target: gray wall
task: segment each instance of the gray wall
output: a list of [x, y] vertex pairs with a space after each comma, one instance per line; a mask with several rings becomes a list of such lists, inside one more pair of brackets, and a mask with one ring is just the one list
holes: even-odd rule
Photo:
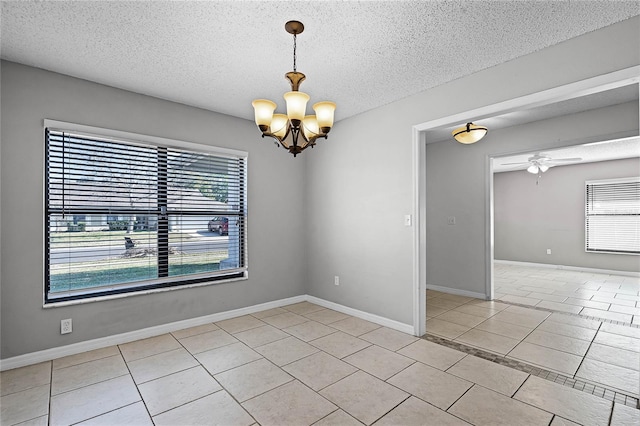
[[[537, 186], [536, 176], [525, 171], [514, 171], [494, 174], [494, 211], [495, 259], [603, 269], [640, 272], [640, 257], [635, 255], [592, 253], [585, 252], [585, 181], [636, 176], [640, 175], [640, 158], [571, 165], [551, 168], [543, 174]], [[550, 255], [545, 254], [548, 247], [552, 251]]]
[[[640, 64], [640, 18], [634, 18], [428, 90], [338, 123], [324, 149], [313, 152], [308, 163], [308, 209], [310, 222], [308, 293], [319, 297], [409, 324], [413, 322], [413, 229], [404, 226], [404, 215], [413, 212], [412, 126], [421, 123]], [[485, 294], [486, 223], [487, 155], [538, 148], [542, 142], [538, 140], [494, 142], [490, 134], [486, 139], [469, 147], [451, 142], [429, 144], [426, 149], [427, 211], [427, 283]], [[550, 146], [568, 145], [574, 136], [566, 132], [547, 141]], [[626, 127], [638, 128], [637, 109], [635, 117], [625, 117]], [[457, 217], [458, 225], [447, 227], [445, 218], [451, 214]], [[340, 286], [333, 286], [333, 275], [341, 275]], [[588, 130], [596, 134], [600, 129], [593, 126]]]
[[[5, 358], [40, 350], [294, 296], [305, 294], [305, 262], [291, 262], [291, 255], [303, 260], [306, 247], [304, 214], [298, 214], [304, 207], [304, 156], [295, 159], [285, 151], [277, 148], [268, 140], [260, 138], [260, 133], [252, 122], [129, 92], [9, 62], [2, 62], [1, 77], [1, 195], [1, 324], [2, 341], [1, 358]], [[249, 280], [65, 307], [43, 309], [43, 181], [44, 147], [43, 122], [44, 118], [249, 151], [248, 184]], [[60, 319], [73, 318], [74, 332], [64, 336], [59, 333]]]

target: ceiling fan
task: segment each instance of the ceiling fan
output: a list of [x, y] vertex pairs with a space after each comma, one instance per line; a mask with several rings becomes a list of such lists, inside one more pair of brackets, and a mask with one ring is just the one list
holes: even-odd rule
[[554, 166], [563, 165], [578, 162], [583, 159], [579, 157], [569, 158], [558, 158], [554, 159], [547, 155], [542, 153], [538, 153], [528, 158], [527, 162], [504, 163], [501, 165], [513, 165], [515, 166], [528, 165], [526, 170], [530, 173], [535, 174], [546, 172], [550, 168]]

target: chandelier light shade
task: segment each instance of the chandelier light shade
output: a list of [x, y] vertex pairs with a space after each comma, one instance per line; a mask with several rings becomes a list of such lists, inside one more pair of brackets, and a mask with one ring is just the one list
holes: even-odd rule
[[476, 125], [470, 122], [463, 126], [456, 129], [452, 132], [453, 137], [460, 143], [465, 144], [472, 144], [480, 140], [487, 134], [488, 130], [486, 127], [482, 126]]
[[277, 144], [288, 150], [294, 157], [308, 147], [314, 147], [318, 138], [326, 138], [333, 126], [336, 104], [328, 101], [319, 102], [313, 105], [314, 115], [306, 115], [307, 104], [310, 99], [309, 95], [299, 90], [299, 86], [306, 77], [303, 73], [297, 72], [296, 65], [296, 47], [297, 35], [303, 32], [304, 26], [300, 21], [290, 21], [285, 24], [286, 31], [294, 36], [293, 59], [293, 71], [286, 73], [285, 78], [290, 81], [291, 91], [284, 94], [286, 106], [286, 114], [275, 113], [277, 104], [269, 100], [261, 99], [254, 100], [252, 104], [254, 108], [255, 122], [262, 133], [262, 137], [268, 136], [274, 138]]

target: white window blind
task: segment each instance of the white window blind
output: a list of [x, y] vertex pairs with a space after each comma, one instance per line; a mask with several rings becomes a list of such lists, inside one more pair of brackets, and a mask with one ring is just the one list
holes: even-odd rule
[[640, 253], [640, 178], [631, 178], [596, 181], [587, 181], [585, 185], [586, 189], [586, 252]]
[[48, 128], [46, 132], [46, 225], [46, 263], [45, 302], [53, 302], [243, 277], [246, 272], [246, 157], [212, 151], [206, 147], [201, 151], [100, 137]]

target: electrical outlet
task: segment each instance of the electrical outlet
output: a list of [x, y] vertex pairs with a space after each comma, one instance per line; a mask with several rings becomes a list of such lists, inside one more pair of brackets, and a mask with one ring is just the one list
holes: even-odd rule
[[449, 216], [447, 220], [448, 225], [454, 225], [456, 224], [456, 220], [455, 216]]
[[552, 253], [550, 248], [546, 250], [547, 255], [550, 255]]
[[61, 320], [61, 334], [67, 334], [72, 332], [72, 319], [65, 319]]
[[334, 283], [337, 287], [338, 286], [340, 285], [339, 280], [339, 276], [335, 275], [337, 276], [334, 276]]

